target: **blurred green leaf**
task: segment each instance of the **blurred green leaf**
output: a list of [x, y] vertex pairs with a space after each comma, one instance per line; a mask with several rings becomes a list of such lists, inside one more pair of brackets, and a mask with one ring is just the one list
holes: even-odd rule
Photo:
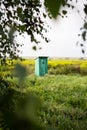
[[32, 49], [36, 51], [37, 47], [36, 49], [36, 46], [31, 47], [34, 48]]
[[62, 5], [63, 7], [65, 4], [65, 0], [45, 0], [44, 3], [45, 6], [49, 14], [54, 18], [56, 18], [59, 13], [59, 11]]
[[16, 30], [15, 26], [13, 26], [10, 30], [8, 35], [9, 35], [10, 42], [13, 44], [14, 38], [14, 33]]
[[39, 108], [40, 104], [40, 100], [35, 96], [29, 93], [24, 93], [11, 88], [7, 88], [5, 92], [3, 93], [5, 94], [1, 94], [0, 92], [0, 127], [4, 130], [30, 130], [28, 129], [33, 130], [42, 130], [43, 128], [41, 127], [37, 118], [37, 112]]
[[26, 67], [20, 64], [16, 64], [15, 67], [14, 71], [15, 75], [19, 78], [20, 82], [20, 85], [22, 81], [23, 82], [27, 74], [27, 70]]

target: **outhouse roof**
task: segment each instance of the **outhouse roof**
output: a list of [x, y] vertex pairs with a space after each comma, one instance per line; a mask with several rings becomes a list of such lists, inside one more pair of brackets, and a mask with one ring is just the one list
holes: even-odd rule
[[41, 58], [48, 58], [48, 56], [39, 56], [34, 59]]

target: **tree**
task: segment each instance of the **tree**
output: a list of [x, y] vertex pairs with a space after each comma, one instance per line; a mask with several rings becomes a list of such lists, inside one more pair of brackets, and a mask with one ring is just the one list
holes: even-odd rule
[[[43, 21], [43, 16], [45, 19], [47, 14], [44, 13], [44, 10], [42, 10], [43, 2], [40, 1], [42, 0], [5, 0], [1, 0], [0, 3], [0, 58], [6, 59], [7, 55], [8, 56], [11, 58], [16, 58], [17, 56], [17, 52], [21, 51], [18, 48], [20, 44], [15, 42], [14, 38], [16, 34], [15, 32], [19, 32], [19, 34], [23, 34], [25, 31], [30, 36], [31, 40], [31, 42], [35, 42], [37, 45], [39, 42], [35, 36], [38, 35], [40, 35], [47, 43], [48, 41], [47, 37], [44, 36], [44, 30], [46, 33], [47, 29], [46, 27], [45, 29], [45, 24]], [[71, 10], [75, 9], [75, 6], [78, 2], [78, 0], [75, 0], [75, 4], [74, 5], [72, 0], [53, 0], [55, 1], [49, 0], [44, 0], [44, 5], [48, 14], [48, 16], [52, 18], [56, 18], [59, 15], [63, 16], [62, 17], [66, 16], [69, 8], [73, 9]], [[86, 19], [87, 15], [87, 4], [82, 3], [83, 5], [83, 10], [85, 14], [84, 20], [84, 24], [81, 29], [81, 33], [80, 36], [82, 36], [84, 42], [85, 40], [86, 42], [87, 27], [87, 23]], [[32, 48], [36, 50], [36, 46], [35, 46]], [[79, 44], [83, 47], [83, 43]], [[78, 13], [80, 12], [77, 9]], [[61, 9], [62, 7], [62, 11], [60, 11]], [[84, 52], [84, 51], [85, 50], [81, 51]]]
[[[47, 17], [46, 16], [42, 11], [42, 14], [41, 13], [42, 2], [41, 4], [40, 0], [8, 0], [1, 0], [0, 3], [0, 58], [1, 58], [5, 59], [8, 55], [11, 58], [16, 58], [17, 56], [17, 52], [19, 52], [18, 47], [19, 47], [19, 43], [16, 43], [14, 40], [15, 33], [16, 31], [20, 33], [21, 34], [25, 32], [27, 32], [28, 35], [30, 35], [31, 41], [31, 42], [35, 42], [37, 44], [39, 42], [35, 37], [36, 34], [40, 35], [46, 42], [48, 42], [47, 38], [44, 37], [43, 32], [46, 31], [47, 31], [44, 26], [44, 22], [42, 21], [41, 14], [43, 17]], [[36, 49], [36, 47], [33, 48]]]
[[[80, 34], [77, 35], [79, 36], [82, 38], [82, 42], [79, 37], [77, 43], [77, 44], [81, 46], [82, 48], [82, 53], [85, 53], [84, 43], [86, 42], [87, 32], [87, 0], [82, 1], [80, 0], [81, 1], [77, 0], [56, 0], [52, 1], [48, 0], [44, 0], [44, 3], [46, 7], [48, 14], [51, 18], [57, 18], [58, 14], [59, 15], [62, 17], [67, 16], [67, 12], [75, 10], [79, 13], [77, 14], [80, 14], [81, 16], [80, 12], [81, 14], [81, 11], [83, 11], [84, 17], [83, 16], [84, 22], [81, 28], [80, 29]], [[81, 10], [80, 9], [78, 6], [77, 8], [79, 1], [80, 3], [81, 4], [83, 9]]]

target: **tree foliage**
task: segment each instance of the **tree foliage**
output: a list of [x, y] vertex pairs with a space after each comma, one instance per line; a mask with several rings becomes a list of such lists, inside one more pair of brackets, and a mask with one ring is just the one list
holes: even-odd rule
[[[40, 35], [47, 43], [48, 41], [48, 39], [44, 36], [44, 32], [48, 31], [43, 20], [43, 16], [45, 19], [47, 14], [43, 13], [45, 12], [43, 8], [43, 2], [40, 0], [2, 0], [0, 2], [0, 58], [1, 58], [5, 59], [8, 55], [11, 58], [15, 58], [17, 57], [17, 53], [21, 50], [18, 49], [20, 44], [15, 42], [14, 37], [16, 36], [15, 31], [19, 32], [19, 34], [23, 34], [25, 31], [30, 36], [31, 40], [31, 42], [35, 42], [37, 44], [39, 43], [38, 38], [37, 40], [36, 35]], [[79, 2], [78, 0], [74, 0], [74, 4], [73, 5], [73, 0], [53, 0], [55, 1], [49, 0], [44, 0], [44, 5], [48, 14], [49, 17], [53, 18], [57, 18], [58, 15], [60, 15], [63, 17], [67, 15], [68, 9], [74, 10], [76, 7], [75, 5]], [[87, 29], [87, 4], [82, 3], [83, 5], [83, 11], [85, 15], [84, 20], [84, 24], [81, 29], [81, 33], [80, 35], [82, 38], [84, 43], [86, 41]], [[33, 49], [36, 50], [36, 46], [34, 46]], [[77, 10], [79, 14], [80, 10]], [[60, 11], [61, 9], [62, 7], [62, 11]], [[82, 42], [81, 45], [83, 44]]]
[[20, 51], [18, 50], [19, 44], [14, 41], [15, 32], [17, 31], [21, 34], [25, 32], [27, 32], [28, 35], [30, 35], [31, 41], [32, 42], [38, 43], [39, 42], [36, 38], [35, 35], [37, 34], [39, 35], [48, 42], [48, 40], [44, 37], [43, 32], [46, 31], [46, 30], [44, 26], [44, 21], [43, 23], [41, 15], [45, 16], [45, 14], [43, 12], [41, 13], [42, 2], [41, 4], [40, 0], [8, 0], [1, 0], [0, 3], [0, 58], [6, 58], [8, 55], [11, 58], [15, 58], [16, 54]]
[[16, 90], [10, 87], [12, 86], [16, 87], [17, 86], [13, 83], [9, 82], [4, 79], [0, 77], [0, 87], [3, 87], [0, 90], [0, 129], [7, 130], [7, 129], [10, 130], [25, 130], [23, 129], [30, 130], [28, 129], [35, 130], [43, 130], [43, 127], [41, 127], [38, 121], [37, 114], [38, 109], [39, 111], [40, 105], [40, 100], [36, 97], [30, 93], [28, 92], [29, 93], [24, 93]]
[[[59, 15], [62, 17], [66, 16], [69, 11], [72, 10], [70, 11], [76, 10], [78, 13], [79, 14], [81, 15], [82, 12], [83, 16], [82, 16], [84, 21], [82, 27], [80, 29], [80, 34], [77, 35], [80, 36], [82, 40], [81, 41], [79, 37], [78, 39], [79, 39], [77, 43], [79, 43], [79, 44], [82, 48], [82, 53], [85, 53], [84, 43], [86, 42], [87, 32], [87, 0], [82, 1], [76, 0], [53, 0], [55, 1], [48, 0], [44, 0], [44, 3], [48, 12], [48, 15], [52, 18], [57, 18], [58, 14]], [[84, 9], [80, 10], [78, 2], [79, 4], [80, 2], [80, 4], [83, 8]]]
[[49, 0], [45, 0], [44, 3], [44, 4], [47, 9], [47, 11], [48, 11], [50, 16], [54, 18], [56, 18], [58, 15], [60, 11], [61, 6], [65, 6], [66, 2], [65, 0], [53, 0], [55, 1]]

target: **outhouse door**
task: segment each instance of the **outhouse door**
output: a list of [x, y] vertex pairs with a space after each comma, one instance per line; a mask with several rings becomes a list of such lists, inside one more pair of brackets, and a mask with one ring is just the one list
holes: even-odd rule
[[38, 76], [45, 76], [43, 75], [47, 74], [48, 70], [47, 59], [48, 61], [47, 57], [38, 57], [35, 61], [35, 74]]
[[40, 61], [40, 75], [42, 76], [46, 74], [47, 72], [47, 60], [45, 58], [41, 58]]

